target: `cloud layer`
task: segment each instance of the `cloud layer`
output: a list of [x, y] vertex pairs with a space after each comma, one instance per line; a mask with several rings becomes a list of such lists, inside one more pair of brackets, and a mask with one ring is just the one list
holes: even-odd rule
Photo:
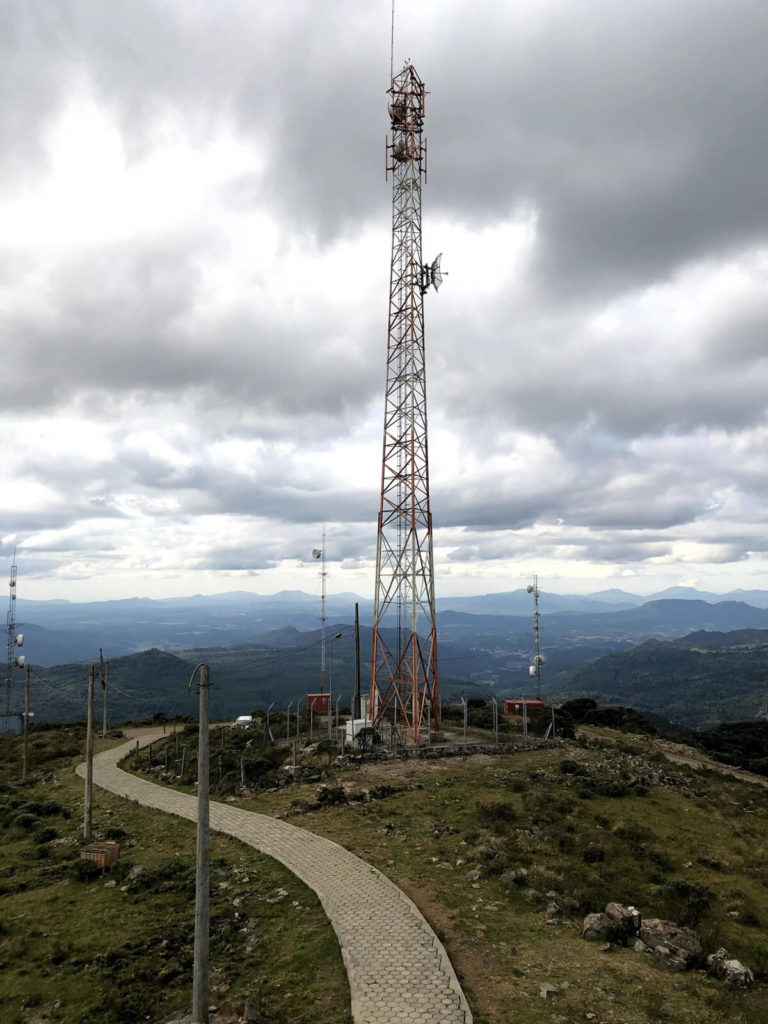
[[[41, 0], [0, 10], [0, 79], [7, 101], [0, 116], [0, 318], [6, 369], [0, 384], [5, 438], [0, 556], [10, 559], [14, 544], [28, 596], [77, 598], [317, 585], [309, 555], [326, 525], [332, 589], [372, 592], [380, 466], [391, 196], [383, 175], [391, 5], [336, 0], [333, 4], [139, 0], [107, 8], [94, 0]], [[411, 58], [428, 86], [429, 181], [424, 190], [424, 255], [443, 252], [448, 281], [426, 301], [431, 479], [439, 594], [509, 589], [535, 570], [550, 589], [595, 589], [617, 584], [646, 593], [682, 581], [715, 590], [768, 585], [765, 470], [768, 300], [768, 196], [765, 191], [768, 12], [761, 0], [688, 4], [653, 0], [631, 9], [606, 0], [482, 2], [424, 0], [397, 11], [395, 61]]]

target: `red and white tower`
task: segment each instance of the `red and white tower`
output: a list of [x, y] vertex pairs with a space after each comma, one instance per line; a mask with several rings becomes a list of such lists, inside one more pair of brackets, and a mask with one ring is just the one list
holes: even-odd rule
[[424, 296], [431, 284], [437, 289], [442, 281], [438, 258], [431, 264], [422, 263], [421, 216], [422, 181], [426, 179], [426, 144], [423, 134], [426, 89], [412, 65], [408, 64], [391, 80], [390, 99], [391, 136], [387, 139], [387, 171], [393, 173], [393, 220], [381, 496], [378, 529], [370, 698], [371, 716], [375, 726], [388, 720], [406, 742], [416, 744], [428, 715], [436, 732], [440, 726], [436, 621], [434, 589], [432, 524], [429, 490], [424, 328]]

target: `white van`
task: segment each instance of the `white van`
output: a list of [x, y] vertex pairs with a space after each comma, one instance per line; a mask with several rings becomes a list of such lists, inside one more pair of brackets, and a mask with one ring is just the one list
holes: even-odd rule
[[253, 719], [251, 715], [242, 715], [238, 716], [234, 724], [237, 727], [245, 728], [246, 729], [251, 727]]

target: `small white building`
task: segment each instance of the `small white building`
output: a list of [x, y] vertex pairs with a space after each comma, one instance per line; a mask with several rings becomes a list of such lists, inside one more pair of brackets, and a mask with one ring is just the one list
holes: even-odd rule
[[372, 721], [369, 718], [355, 719], [348, 719], [345, 725], [346, 733], [345, 739], [347, 745], [355, 744], [358, 733], [365, 729], [369, 729], [373, 727]]

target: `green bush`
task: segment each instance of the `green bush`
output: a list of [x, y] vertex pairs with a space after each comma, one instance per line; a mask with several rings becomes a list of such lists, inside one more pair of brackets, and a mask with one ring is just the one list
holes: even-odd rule
[[597, 863], [605, 861], [606, 852], [604, 847], [600, 845], [590, 843], [587, 847], [582, 850], [581, 859], [586, 863]]
[[512, 803], [505, 801], [487, 801], [478, 803], [476, 811], [477, 817], [481, 824], [502, 831], [504, 826], [518, 819], [518, 811]]
[[58, 838], [58, 833], [56, 829], [50, 826], [46, 826], [38, 830], [35, 834], [34, 838], [37, 844], [45, 844], [50, 842], [53, 840]]
[[17, 829], [27, 831], [32, 831], [41, 825], [40, 819], [33, 814], [24, 810], [20, 810], [13, 813], [10, 818], [10, 824]]
[[707, 887], [699, 883], [693, 883], [681, 880], [674, 880], [663, 887], [659, 894], [665, 905], [665, 916], [679, 924], [694, 928], [698, 925], [702, 918], [711, 908], [715, 901], [715, 894]]
[[73, 878], [78, 881], [85, 882], [89, 882], [101, 877], [102, 872], [100, 867], [93, 861], [81, 858], [78, 858], [72, 865], [70, 871]]
[[655, 836], [652, 830], [645, 826], [631, 824], [629, 825], [619, 825], [614, 830], [614, 834], [620, 839], [634, 849], [640, 850], [644, 848], [647, 843], [653, 840]]
[[118, 841], [125, 839], [127, 835], [126, 831], [117, 824], [113, 824], [106, 827], [103, 832], [105, 840]]
[[653, 849], [648, 852], [648, 858], [651, 863], [658, 867], [661, 872], [668, 873], [675, 870], [675, 864], [670, 857], [665, 851]]

